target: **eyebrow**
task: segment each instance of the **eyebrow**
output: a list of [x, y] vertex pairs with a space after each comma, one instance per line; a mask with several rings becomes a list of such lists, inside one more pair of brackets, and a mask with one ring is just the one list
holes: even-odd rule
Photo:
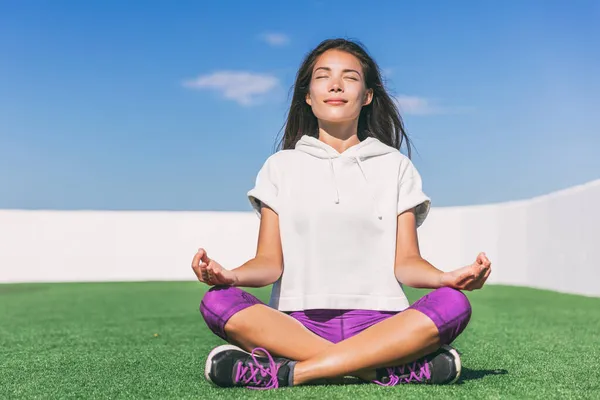
[[[348, 72], [354, 72], [361, 76], [360, 72], [356, 70], [352, 69], [345, 69], [341, 72], [345, 73]], [[319, 67], [315, 69], [314, 73], [321, 69], [331, 72], [331, 68], [327, 67]]]

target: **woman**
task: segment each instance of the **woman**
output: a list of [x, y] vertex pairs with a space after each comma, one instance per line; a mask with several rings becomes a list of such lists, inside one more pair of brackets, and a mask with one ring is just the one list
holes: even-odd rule
[[[297, 74], [292, 101], [280, 149], [266, 160], [248, 197], [260, 218], [260, 227], [256, 256], [238, 268], [227, 270], [200, 248], [193, 259], [192, 267], [200, 281], [213, 286], [202, 299], [200, 310], [210, 330], [231, 344], [213, 348], [207, 359], [205, 375], [210, 382], [223, 387], [273, 388], [300, 385], [352, 376], [382, 385], [416, 382], [442, 384], [455, 382], [460, 376], [461, 364], [458, 352], [448, 345], [464, 330], [472, 315], [469, 301], [461, 291], [481, 288], [491, 272], [491, 263], [483, 252], [479, 254], [473, 264], [444, 274], [421, 257], [416, 232], [430, 211], [430, 199], [423, 193], [421, 177], [410, 160], [410, 145], [397, 109], [383, 86], [378, 66], [361, 45], [344, 39], [325, 40], [306, 56]], [[263, 287], [274, 283], [269, 306], [237, 287]], [[402, 285], [435, 289], [412, 305], [407, 301]], [[399, 151], [404, 141], [408, 148], [408, 158]]]

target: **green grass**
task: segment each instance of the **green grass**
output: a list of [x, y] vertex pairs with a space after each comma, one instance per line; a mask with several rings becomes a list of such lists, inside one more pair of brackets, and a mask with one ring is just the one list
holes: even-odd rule
[[[204, 292], [203, 285], [192, 282], [166, 282], [162, 283], [96, 283], [0, 285], [0, 398], [156, 398], [160, 399], [258, 397], [333, 398], [399, 396], [403, 399], [440, 398], [600, 398], [600, 299], [561, 294], [533, 289], [493, 286], [469, 294], [474, 312], [471, 323], [455, 344], [463, 354], [464, 374], [458, 384], [451, 386], [429, 386], [407, 385], [387, 388], [376, 385], [309, 386], [267, 391], [213, 388], [203, 378], [204, 360], [210, 349], [223, 342], [209, 331], [198, 312], [198, 304]], [[268, 297], [268, 289], [251, 291], [265, 301]], [[413, 301], [425, 292], [412, 290], [408, 295]]]

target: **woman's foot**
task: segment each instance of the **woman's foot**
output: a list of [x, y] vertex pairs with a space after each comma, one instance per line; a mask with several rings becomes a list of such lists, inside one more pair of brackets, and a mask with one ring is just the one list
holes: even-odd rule
[[[236, 346], [230, 345], [222, 345], [212, 350], [207, 358], [205, 369], [205, 376], [208, 381], [220, 387], [245, 387], [253, 389], [272, 389], [293, 385], [293, 370], [296, 362], [283, 358], [274, 358], [263, 348], [255, 348], [251, 354]], [[264, 353], [266, 357], [254, 355], [258, 351]]]
[[439, 350], [414, 362], [391, 368], [382, 368], [377, 370], [377, 379], [373, 382], [383, 386], [394, 386], [400, 384], [412, 383], [429, 384], [450, 384], [454, 383], [459, 379], [461, 372], [461, 361], [457, 350], [444, 344]]
[[[212, 350], [207, 358], [205, 369], [205, 376], [208, 381], [220, 387], [245, 387], [253, 389], [272, 389], [292, 386], [295, 361], [283, 358], [273, 358], [264, 348], [257, 348], [249, 353], [234, 345], [222, 345]], [[391, 368], [381, 368], [376, 371], [376, 379], [372, 382], [384, 386], [394, 386], [400, 384], [414, 383], [427, 384], [453, 384], [459, 379], [461, 372], [461, 362], [459, 354], [455, 349], [444, 344], [439, 350], [414, 362]], [[254, 352], [263, 352], [267, 357], [255, 356]]]

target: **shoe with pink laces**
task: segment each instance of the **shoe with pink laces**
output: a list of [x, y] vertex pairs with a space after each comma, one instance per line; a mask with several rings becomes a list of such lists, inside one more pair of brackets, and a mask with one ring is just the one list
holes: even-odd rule
[[[273, 358], [264, 348], [255, 348], [251, 354], [234, 345], [222, 345], [212, 350], [208, 355], [205, 367], [205, 376], [208, 381], [220, 387], [245, 387], [251, 389], [274, 389], [293, 385], [293, 370], [296, 362], [283, 358]], [[263, 352], [267, 357], [254, 355], [258, 351]]]
[[394, 386], [400, 384], [416, 383], [419, 384], [450, 384], [454, 383], [459, 379], [461, 372], [461, 361], [458, 352], [453, 348], [444, 344], [440, 349], [431, 354], [413, 362], [390, 368], [381, 368], [376, 371], [377, 377], [374, 383], [384, 386]]

